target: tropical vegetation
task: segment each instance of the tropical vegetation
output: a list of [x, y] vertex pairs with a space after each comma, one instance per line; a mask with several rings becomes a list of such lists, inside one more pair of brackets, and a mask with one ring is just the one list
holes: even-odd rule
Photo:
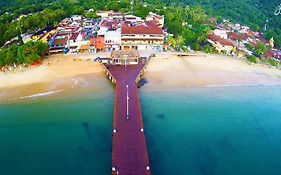
[[47, 44], [40, 41], [35, 41], [37, 42], [30, 41], [25, 44], [21, 45], [14, 45], [8, 48], [0, 50], [0, 67], [2, 67], [8, 65], [15, 65], [24, 64], [26, 65], [31, 64], [38, 61], [39, 60], [44, 56], [44, 53], [48, 47], [48, 45]]

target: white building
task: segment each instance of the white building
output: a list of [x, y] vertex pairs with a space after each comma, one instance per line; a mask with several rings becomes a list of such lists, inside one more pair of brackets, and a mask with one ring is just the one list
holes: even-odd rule
[[163, 28], [165, 19], [164, 15], [159, 15], [155, 13], [151, 12], [148, 13], [150, 14], [146, 17], [146, 21], [155, 21], [159, 23], [161, 28], [162, 26]]
[[139, 50], [146, 50], [159, 51], [163, 51], [164, 37], [164, 33], [162, 29], [160, 27], [152, 26], [139, 25], [139, 26], [128, 27], [124, 26], [122, 27], [121, 36], [121, 49], [124, 50], [132, 50], [130, 49]]
[[227, 31], [226, 30], [216, 29], [212, 32], [214, 32], [214, 35], [218, 36], [224, 39], [227, 39], [228, 38]]
[[96, 14], [99, 16], [101, 16], [101, 18], [107, 18], [110, 16], [108, 15], [114, 12], [111, 10], [109, 11], [98, 11]]
[[133, 23], [140, 22], [144, 22], [144, 20], [140, 17], [133, 15], [125, 15], [124, 18], [126, 21]]
[[105, 44], [106, 50], [111, 51], [115, 50], [119, 50], [120, 49], [121, 41], [121, 28], [118, 29], [113, 31], [107, 31], [105, 34]]
[[72, 21], [79, 22], [83, 21], [82, 20], [82, 16], [78, 15], [75, 15], [71, 17]]
[[230, 40], [222, 38], [214, 34], [209, 34], [209, 39], [207, 41], [212, 44], [219, 53], [224, 52], [229, 55], [234, 51], [234, 43]]
[[80, 48], [80, 46], [84, 44], [83, 39], [83, 38], [80, 32], [75, 32], [77, 33], [73, 33], [69, 40], [69, 45], [70, 45], [69, 49], [70, 53], [74, 53], [78, 51], [78, 48]]
[[108, 30], [108, 28], [107, 27], [103, 27], [101, 26], [99, 30], [97, 32], [98, 36], [104, 36], [105, 34]]

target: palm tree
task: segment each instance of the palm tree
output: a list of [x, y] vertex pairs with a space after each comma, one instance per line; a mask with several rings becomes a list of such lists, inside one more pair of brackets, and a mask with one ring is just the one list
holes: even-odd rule
[[178, 50], [179, 51], [182, 47], [184, 44], [184, 42], [185, 40], [183, 36], [179, 35], [178, 37], [177, 35], [176, 42], [176, 50]]

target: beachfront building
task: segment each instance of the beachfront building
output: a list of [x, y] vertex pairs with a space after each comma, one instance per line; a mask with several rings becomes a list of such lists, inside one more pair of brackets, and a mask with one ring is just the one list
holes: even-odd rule
[[133, 50], [131, 49], [138, 50], [144, 50], [159, 51], [163, 51], [164, 38], [164, 34], [162, 29], [160, 27], [152, 26], [141, 25], [137, 26], [123, 26], [121, 32], [121, 49], [124, 50]]
[[140, 56], [138, 51], [136, 50], [130, 50], [128, 51], [121, 50], [117, 51], [112, 51], [111, 54], [111, 59], [110, 64], [117, 65], [131, 65], [138, 64], [139, 58]]
[[64, 37], [66, 38], [55, 38], [51, 44], [50, 47], [49, 52], [52, 53], [58, 53], [66, 51], [66, 50], [68, 47], [68, 38]]
[[119, 50], [120, 49], [121, 41], [121, 28], [119, 28], [119, 29], [111, 31], [108, 30], [105, 34], [105, 47], [107, 51]]
[[212, 33], [208, 35], [210, 36], [209, 37], [208, 42], [212, 44], [213, 46], [219, 53], [224, 52], [224, 53], [229, 55], [232, 54], [232, 53], [234, 49], [234, 43], [230, 40], [222, 38]]
[[49, 51], [50, 53], [54, 53], [67, 52], [69, 48], [69, 43], [70, 33], [58, 33], [53, 37], [52, 38], [49, 43]]
[[95, 53], [99, 51], [103, 51], [105, 48], [105, 41], [104, 37], [100, 36], [99, 37], [91, 38], [90, 39], [90, 44], [92, 51], [90, 51]]
[[76, 32], [72, 34], [69, 40], [70, 45], [69, 52], [72, 53], [77, 53], [79, 49], [81, 46], [82, 45], [84, 44], [83, 39], [81, 32]]
[[164, 15], [159, 15], [155, 13], [151, 12], [150, 11], [147, 17], [146, 16], [146, 21], [154, 21], [160, 24], [160, 27], [164, 27], [164, 23], [165, 19]]

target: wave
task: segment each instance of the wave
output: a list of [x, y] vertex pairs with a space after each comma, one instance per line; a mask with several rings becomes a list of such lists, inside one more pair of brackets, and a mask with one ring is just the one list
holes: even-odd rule
[[34, 98], [39, 97], [47, 96], [57, 93], [64, 91], [62, 90], [58, 90], [56, 91], [52, 91], [40, 93], [35, 94], [27, 96], [20, 97], [20, 99], [30, 98]]

